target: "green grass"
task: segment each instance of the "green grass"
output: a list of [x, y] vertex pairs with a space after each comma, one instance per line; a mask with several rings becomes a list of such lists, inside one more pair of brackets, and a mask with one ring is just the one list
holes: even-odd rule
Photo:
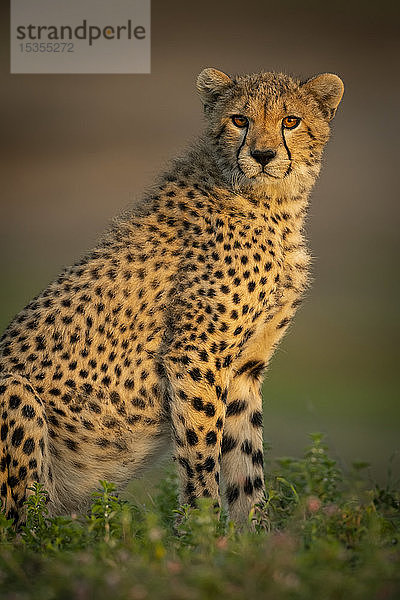
[[385, 485], [374, 485], [367, 479], [365, 463], [357, 463], [345, 477], [330, 455], [321, 435], [314, 434], [302, 458], [281, 458], [267, 465], [266, 493], [264, 502], [257, 506], [249, 520], [249, 528], [238, 532], [223, 512], [220, 518], [208, 500], [201, 501], [197, 509], [178, 505], [176, 473], [171, 469], [165, 471], [154, 493], [143, 502], [135, 503], [117, 498], [112, 483], [103, 482], [95, 494], [88, 515], [48, 518], [46, 505], [47, 494], [39, 484], [27, 503], [27, 525], [16, 535], [10, 522], [0, 513], [0, 598], [12, 600], [104, 599], [225, 599], [236, 600], [257, 598], [286, 599], [394, 599], [400, 596], [400, 492], [390, 472]]

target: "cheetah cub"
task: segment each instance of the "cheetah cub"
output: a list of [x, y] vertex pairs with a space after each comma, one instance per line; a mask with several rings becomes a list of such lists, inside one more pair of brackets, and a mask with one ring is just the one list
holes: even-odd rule
[[0, 340], [0, 491], [3, 508], [18, 523], [24, 520], [23, 504], [33, 482], [40, 481], [48, 491], [50, 514], [84, 510], [100, 479], [114, 481], [121, 487], [159, 455], [172, 440], [180, 478], [182, 502], [194, 505], [198, 497], [210, 497], [220, 504], [220, 482], [233, 520], [245, 523], [252, 506], [263, 498], [262, 396], [259, 389], [268, 361], [290, 322], [306, 288], [309, 259], [303, 232], [309, 194], [320, 169], [321, 156], [343, 91], [343, 83], [335, 74], [323, 74], [303, 82], [285, 75], [268, 72], [233, 77], [209, 67], [199, 74], [196, 85], [204, 106], [206, 125], [204, 133], [184, 155], [174, 161], [137, 205], [118, 219], [95, 248], [66, 270], [16, 316]]

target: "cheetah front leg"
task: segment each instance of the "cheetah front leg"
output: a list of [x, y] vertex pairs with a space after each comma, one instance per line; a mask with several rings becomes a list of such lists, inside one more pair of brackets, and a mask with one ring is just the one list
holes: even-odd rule
[[250, 361], [234, 374], [228, 389], [228, 398], [222, 445], [222, 477], [227, 501], [231, 518], [237, 523], [242, 524], [247, 522], [250, 511], [254, 505], [262, 500], [264, 493], [263, 451], [263, 428], [262, 399], [258, 377], [259, 371], [263, 369], [264, 364], [257, 361]]
[[176, 368], [176, 364], [170, 364], [168, 369], [171, 392], [171, 420], [175, 446], [175, 456], [177, 461], [181, 492], [180, 497], [180, 503], [196, 506], [196, 500], [201, 497], [212, 497], [220, 506], [220, 470], [222, 435], [225, 417], [225, 402], [226, 394], [223, 390], [222, 381], [216, 381], [216, 377], [211, 372], [203, 371], [198, 367], [193, 365], [183, 373]]

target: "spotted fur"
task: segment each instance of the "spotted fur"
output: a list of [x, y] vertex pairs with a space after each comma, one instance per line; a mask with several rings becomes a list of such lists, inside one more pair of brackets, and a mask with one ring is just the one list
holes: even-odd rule
[[[306, 289], [309, 258], [302, 229], [310, 190], [318, 174], [323, 148], [329, 137], [329, 126], [344, 89], [337, 75], [322, 75], [304, 83], [282, 74], [262, 73], [231, 78], [212, 68], [200, 73], [197, 84], [205, 109], [206, 129], [187, 154], [175, 160], [138, 205], [119, 218], [96, 246], [77, 263], [67, 269], [13, 319], [0, 341], [0, 495], [7, 514], [21, 520], [28, 486], [40, 480], [49, 492], [51, 514], [84, 509], [99, 479], [113, 480], [121, 487], [162, 452], [172, 438], [181, 481], [181, 501], [193, 504], [202, 495], [220, 501], [220, 475], [232, 518], [241, 523], [263, 495], [262, 406], [260, 384], [272, 352], [286, 330]], [[281, 120], [289, 114], [302, 119], [293, 131], [283, 129]], [[263, 169], [253, 152], [266, 150], [274, 156]], [[236, 128], [231, 117], [236, 114], [247, 116], [248, 126]]]

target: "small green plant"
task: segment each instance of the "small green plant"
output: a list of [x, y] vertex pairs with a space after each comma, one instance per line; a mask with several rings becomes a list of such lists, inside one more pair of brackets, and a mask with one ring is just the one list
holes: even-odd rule
[[333, 504], [337, 499], [339, 491], [338, 487], [342, 480], [342, 474], [335, 460], [330, 457], [321, 433], [310, 434], [311, 444], [306, 448], [303, 458], [284, 457], [276, 460], [277, 466], [271, 468], [266, 478], [266, 499], [256, 507], [253, 518], [256, 530], [266, 529], [267, 531], [280, 530], [287, 527], [289, 520], [298, 513], [299, 509], [303, 509], [306, 503], [311, 512], [321, 505]]
[[278, 477], [284, 478], [291, 482], [298, 493], [318, 497], [323, 503], [332, 502], [336, 499], [336, 494], [339, 482], [342, 481], [342, 474], [337, 465], [337, 462], [329, 456], [327, 446], [323, 440], [324, 436], [319, 433], [310, 434], [311, 444], [307, 447], [303, 459], [285, 458], [278, 459], [279, 473]]
[[34, 483], [32, 487], [28, 488], [31, 494], [25, 502], [26, 514], [26, 522], [21, 531], [21, 537], [26, 547], [32, 550], [51, 553], [63, 550], [76, 550], [82, 548], [85, 543], [85, 531], [76, 515], [66, 516], [49, 517], [47, 505], [48, 501], [48, 494], [40, 483]]
[[123, 516], [125, 503], [118, 498], [115, 493], [116, 486], [112, 483], [105, 481], [100, 481], [101, 490], [97, 491], [92, 494], [92, 502], [89, 519], [89, 530], [93, 535], [94, 539], [103, 541], [107, 544], [113, 545], [114, 540], [120, 539], [122, 535], [122, 526], [124, 521]]
[[33, 492], [29, 496], [25, 503], [26, 513], [26, 524], [23, 529], [22, 535], [27, 545], [33, 549], [39, 550], [44, 547], [48, 539], [48, 510], [46, 505], [48, 500], [48, 495], [42, 484], [38, 483], [34, 483], [31, 487], [28, 488], [28, 492]]

